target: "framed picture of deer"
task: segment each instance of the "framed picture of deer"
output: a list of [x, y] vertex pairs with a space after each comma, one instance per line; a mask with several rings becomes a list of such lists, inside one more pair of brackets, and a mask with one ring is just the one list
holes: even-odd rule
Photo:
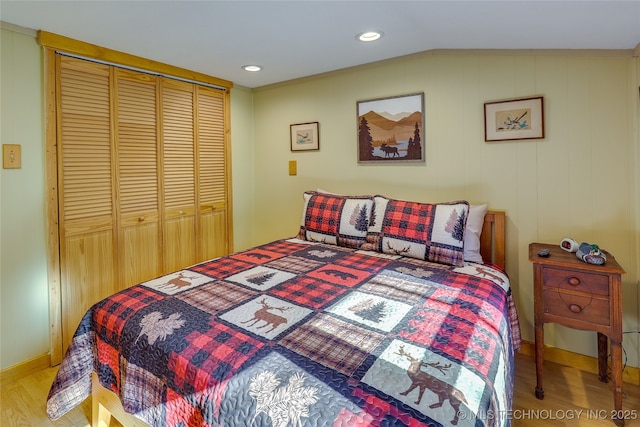
[[367, 100], [357, 101], [358, 155], [358, 163], [384, 163], [425, 162], [424, 111], [424, 93], [414, 93], [412, 94]]
[[319, 150], [319, 122], [308, 122], [310, 123], [290, 124], [290, 131], [291, 151], [304, 151]]
[[486, 102], [484, 106], [485, 130], [485, 142], [510, 140], [539, 139], [544, 138], [544, 122], [543, 99], [542, 95], [534, 97], [524, 98]]

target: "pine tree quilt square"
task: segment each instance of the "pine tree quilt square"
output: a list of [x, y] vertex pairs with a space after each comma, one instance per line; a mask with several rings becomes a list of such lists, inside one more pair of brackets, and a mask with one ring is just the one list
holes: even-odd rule
[[282, 271], [264, 266], [257, 266], [228, 277], [226, 280], [231, 282], [238, 283], [256, 290], [267, 290], [296, 276], [295, 274], [288, 272]]
[[395, 328], [407, 314], [411, 310], [412, 306], [401, 302], [362, 292], [355, 291], [348, 294], [338, 302], [325, 311], [347, 319], [353, 322], [365, 325], [372, 328], [386, 332], [389, 332]]

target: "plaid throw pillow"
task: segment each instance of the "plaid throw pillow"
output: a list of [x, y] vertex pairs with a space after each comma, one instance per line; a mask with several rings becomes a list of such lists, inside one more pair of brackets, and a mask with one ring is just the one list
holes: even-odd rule
[[465, 201], [431, 204], [389, 199], [382, 196], [375, 196], [373, 213], [366, 238], [366, 243], [360, 249], [373, 250], [390, 254], [396, 254], [439, 263], [457, 266], [464, 266], [464, 240], [465, 228], [469, 210], [469, 204]]
[[298, 238], [305, 240], [352, 248], [358, 248], [364, 243], [368, 228], [373, 202], [372, 198], [367, 196], [344, 196], [311, 192], [305, 192], [303, 214]]

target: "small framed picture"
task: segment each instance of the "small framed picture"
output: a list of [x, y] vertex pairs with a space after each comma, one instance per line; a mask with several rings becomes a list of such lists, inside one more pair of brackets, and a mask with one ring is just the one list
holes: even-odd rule
[[290, 125], [290, 129], [291, 151], [304, 151], [319, 150], [319, 122], [310, 122], [306, 123], [294, 124]]
[[485, 131], [485, 142], [511, 140], [536, 139], [544, 138], [544, 121], [543, 100], [542, 96], [487, 102], [484, 105]]

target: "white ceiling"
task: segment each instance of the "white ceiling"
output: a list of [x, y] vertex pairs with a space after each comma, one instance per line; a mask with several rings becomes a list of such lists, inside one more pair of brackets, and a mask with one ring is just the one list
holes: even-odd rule
[[[31, 29], [40, 29], [98, 45], [189, 69], [227, 80], [246, 87], [255, 87], [433, 49], [634, 49], [640, 42], [640, 1], [553, 1], [545, 0], [497, 1], [369, 1], [241, 1], [60, 1], [0, 0], [0, 20]], [[384, 37], [377, 42], [366, 44], [356, 41], [355, 34], [372, 29], [384, 31]], [[240, 68], [246, 64], [261, 64], [265, 69], [258, 73], [248, 73]]]

